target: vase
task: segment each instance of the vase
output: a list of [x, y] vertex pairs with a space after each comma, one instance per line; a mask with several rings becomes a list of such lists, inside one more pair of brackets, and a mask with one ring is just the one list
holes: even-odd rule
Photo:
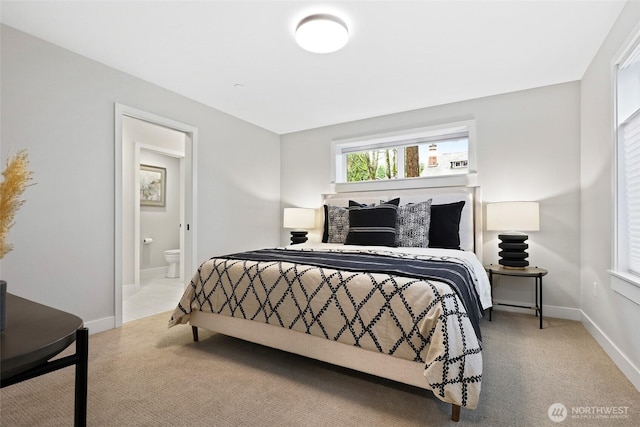
[[0, 326], [0, 333], [5, 329], [6, 321], [6, 296], [7, 284], [5, 280], [0, 280], [0, 319], [1, 317]]

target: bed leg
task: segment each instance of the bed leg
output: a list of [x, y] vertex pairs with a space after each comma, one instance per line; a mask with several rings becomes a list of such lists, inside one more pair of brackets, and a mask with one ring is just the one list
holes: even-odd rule
[[194, 326], [192, 326], [192, 330], [193, 338], [194, 342], [198, 342], [199, 341], [198, 332], [198, 328]]
[[458, 422], [460, 418], [460, 414], [461, 408], [459, 405], [452, 404], [452, 407], [451, 420], [455, 422]]

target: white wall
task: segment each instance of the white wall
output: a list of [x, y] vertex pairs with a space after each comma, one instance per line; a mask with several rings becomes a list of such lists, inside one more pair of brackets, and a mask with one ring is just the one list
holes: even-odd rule
[[9, 292], [77, 314], [87, 322], [100, 325], [114, 324], [114, 207], [114, 103], [119, 103], [195, 126], [199, 131], [197, 195], [197, 261], [202, 261], [214, 255], [279, 243], [280, 220], [279, 136], [256, 126], [3, 25], [1, 31], [1, 115], [2, 165], [8, 153], [23, 148], [28, 149], [36, 185], [26, 190], [26, 203], [19, 212], [9, 238], [16, 248], [2, 260], [2, 278], [8, 282]]
[[[608, 271], [612, 265], [612, 247], [613, 157], [614, 153], [613, 120], [612, 63], [633, 29], [640, 21], [640, 2], [628, 2], [586, 73], [581, 84], [582, 137], [581, 148], [581, 278], [581, 306], [585, 317], [583, 321], [605, 349], [640, 390], [640, 340], [637, 335], [640, 322], [640, 307], [611, 289]], [[597, 290], [594, 295], [594, 282]]]
[[[423, 109], [283, 135], [281, 158], [282, 169], [281, 184], [282, 206], [320, 207], [322, 194], [331, 192], [331, 140], [471, 119], [475, 119], [478, 137], [477, 154], [479, 181], [484, 202], [511, 200], [527, 200], [540, 201], [541, 217], [541, 232], [529, 232], [530, 263], [550, 270], [544, 280], [544, 302], [547, 315], [578, 319], [580, 299], [579, 275], [580, 173], [580, 83], [572, 82], [563, 84]], [[533, 301], [533, 281], [502, 277], [494, 295], [498, 301], [529, 303]], [[484, 231], [484, 263], [497, 262], [497, 233]], [[281, 235], [281, 244], [287, 244], [288, 234], [285, 230]]]

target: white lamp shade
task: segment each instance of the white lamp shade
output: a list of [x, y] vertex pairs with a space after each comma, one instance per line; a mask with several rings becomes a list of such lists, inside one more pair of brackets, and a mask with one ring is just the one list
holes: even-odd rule
[[301, 229], [310, 229], [314, 228], [315, 224], [315, 210], [306, 208], [284, 208], [283, 225], [284, 228]]
[[497, 202], [486, 204], [486, 228], [490, 231], [537, 231], [540, 229], [539, 220], [539, 206], [538, 202]]
[[322, 14], [316, 14], [304, 18], [298, 25], [295, 32], [295, 39], [299, 46], [308, 51], [315, 53], [328, 53], [336, 51], [345, 46], [348, 41], [349, 35], [346, 25], [342, 20], [332, 15]]

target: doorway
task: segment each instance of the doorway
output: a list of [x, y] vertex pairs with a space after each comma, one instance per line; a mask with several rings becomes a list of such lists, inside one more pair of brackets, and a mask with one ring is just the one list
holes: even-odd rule
[[[164, 251], [178, 251], [178, 259], [182, 258], [183, 229], [181, 225], [184, 221], [183, 197], [184, 167], [184, 149], [186, 134], [180, 132], [126, 116], [123, 120], [123, 133], [124, 143], [134, 145], [134, 167], [133, 182], [125, 182], [123, 186], [133, 188], [134, 224], [134, 256], [133, 271], [128, 271], [130, 263], [123, 265], [123, 323], [173, 309], [184, 291], [183, 266], [181, 262], [169, 264]], [[171, 260], [177, 257], [170, 255]]]
[[[124, 321], [132, 319], [129, 313], [124, 319], [123, 298], [131, 296], [132, 290], [140, 290], [140, 286], [149, 284], [149, 273], [157, 275], [157, 271], [168, 268], [164, 263], [164, 246], [173, 246], [169, 249], [180, 249], [179, 277], [171, 280], [157, 280], [156, 284], [164, 282], [162, 286], [158, 285], [157, 292], [148, 293], [153, 297], [141, 303], [147, 312], [161, 300], [160, 294], [166, 294], [168, 284], [179, 285], [184, 290], [186, 279], [195, 269], [195, 237], [193, 232], [195, 224], [195, 150], [197, 142], [197, 129], [189, 125], [116, 103], [115, 110], [116, 185], [115, 240], [115, 327], [120, 327]], [[167, 216], [170, 209], [165, 199], [161, 205], [140, 206], [140, 164], [150, 158], [152, 163], [165, 174], [163, 184], [172, 183], [173, 197], [177, 199], [179, 213], [173, 213], [173, 221], [177, 229], [179, 244], [175, 239], [141, 227], [141, 217], [146, 214], [156, 219]], [[160, 311], [167, 311], [166, 302], [160, 301]], [[170, 304], [176, 306], [179, 298]], [[167, 187], [166, 196], [171, 193]], [[141, 298], [142, 293], [135, 297]]]

